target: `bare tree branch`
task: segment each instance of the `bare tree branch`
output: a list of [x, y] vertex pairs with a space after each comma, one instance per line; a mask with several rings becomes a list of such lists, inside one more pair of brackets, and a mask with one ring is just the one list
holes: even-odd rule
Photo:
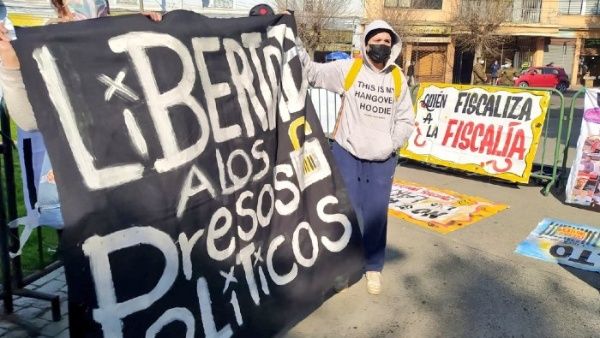
[[311, 53], [319, 48], [331, 43], [338, 43], [340, 38], [338, 34], [328, 34], [326, 31], [331, 29], [336, 19], [340, 19], [350, 15], [350, 10], [346, 0], [276, 0], [275, 3], [279, 12], [287, 9], [294, 10], [294, 14], [298, 29], [298, 35], [302, 40], [306, 49]]
[[366, 14], [368, 18], [373, 20], [378, 19], [383, 20], [390, 24], [403, 40], [407, 37], [415, 37], [421, 35], [412, 28], [414, 23], [421, 22], [426, 20], [419, 11], [413, 11], [412, 9], [434, 8], [441, 7], [441, 0], [386, 0], [382, 1], [368, 0], [369, 4], [366, 8]]
[[456, 40], [458, 48], [474, 52], [476, 57], [487, 56], [495, 56], [500, 54], [500, 46], [505, 43], [508, 37], [496, 34], [502, 24], [510, 20], [512, 11], [512, 0], [461, 0], [455, 10], [456, 16], [452, 19], [453, 23]]

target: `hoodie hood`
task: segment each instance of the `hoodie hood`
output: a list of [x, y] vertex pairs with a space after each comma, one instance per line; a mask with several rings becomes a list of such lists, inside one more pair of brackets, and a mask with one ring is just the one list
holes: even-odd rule
[[388, 23], [382, 20], [375, 20], [366, 26], [361, 38], [361, 52], [364, 59], [369, 61], [365, 63], [374, 71], [379, 71], [373, 67], [369, 58], [366, 53], [366, 47], [367, 43], [366, 38], [369, 33], [375, 30], [382, 29], [388, 30], [392, 35], [393, 44], [392, 45], [391, 54], [383, 70], [387, 69], [390, 65], [394, 64], [395, 61], [401, 52], [402, 44], [400, 37]]

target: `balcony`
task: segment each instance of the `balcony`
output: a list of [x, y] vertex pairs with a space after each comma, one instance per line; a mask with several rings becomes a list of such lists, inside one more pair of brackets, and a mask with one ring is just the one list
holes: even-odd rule
[[512, 13], [511, 18], [513, 23], [540, 23], [542, 0], [514, 0], [512, 7]]

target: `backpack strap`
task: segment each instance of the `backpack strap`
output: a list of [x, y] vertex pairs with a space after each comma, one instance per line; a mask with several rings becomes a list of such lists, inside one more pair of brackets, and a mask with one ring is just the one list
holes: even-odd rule
[[351, 67], [349, 71], [346, 76], [344, 83], [344, 90], [345, 92], [349, 91], [362, 67], [363, 63], [363, 62], [362, 58], [355, 58]]
[[[344, 90], [345, 92], [349, 91], [353, 84], [363, 64], [363, 60], [360, 58], [356, 58], [353, 63], [349, 71], [346, 76], [344, 83]], [[394, 96], [396, 100], [399, 99], [401, 93], [402, 87], [402, 77], [401, 72], [398, 66], [394, 65], [391, 71], [394, 83]]]
[[402, 76], [398, 66], [394, 66], [391, 71], [394, 83], [394, 96], [396, 100], [398, 100], [400, 96], [402, 88], [402, 80], [401, 82]]
[[337, 133], [342, 116], [344, 109], [344, 104], [346, 99], [346, 95], [352, 86], [362, 67], [363, 63], [362, 58], [355, 58], [352, 64], [350, 69], [346, 75], [344, 82], [344, 94], [342, 97], [341, 105], [338, 112], [335, 125], [331, 137], [334, 138]]
[[[353, 63], [345, 78], [344, 83], [344, 91], [347, 93], [352, 86], [362, 67], [363, 63], [362, 58], [355, 58]], [[394, 65], [391, 71], [394, 83], [394, 94], [395, 100], [398, 100], [400, 96], [402, 88], [402, 77], [401, 72], [398, 66]], [[337, 133], [337, 132], [343, 111], [344, 106], [345, 96], [342, 99], [342, 103], [339, 110], [334, 129], [332, 135], [333, 139]]]

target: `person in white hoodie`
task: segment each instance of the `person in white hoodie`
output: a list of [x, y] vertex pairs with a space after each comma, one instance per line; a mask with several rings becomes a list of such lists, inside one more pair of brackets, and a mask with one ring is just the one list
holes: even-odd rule
[[363, 236], [366, 263], [365, 270], [368, 293], [379, 294], [381, 290], [381, 272], [384, 266], [387, 228], [387, 211], [393, 178], [397, 161], [396, 152], [405, 142], [414, 129], [414, 112], [408, 84], [394, 62], [401, 52], [401, 39], [390, 25], [378, 19], [366, 26], [361, 43], [363, 60], [340, 60], [323, 64], [313, 62], [303, 48], [299, 48], [301, 61], [309, 82], [313, 87], [326, 89], [342, 95], [342, 106], [339, 112], [333, 134], [332, 150], [338, 168], [342, 174], [352, 205], [357, 215]]

